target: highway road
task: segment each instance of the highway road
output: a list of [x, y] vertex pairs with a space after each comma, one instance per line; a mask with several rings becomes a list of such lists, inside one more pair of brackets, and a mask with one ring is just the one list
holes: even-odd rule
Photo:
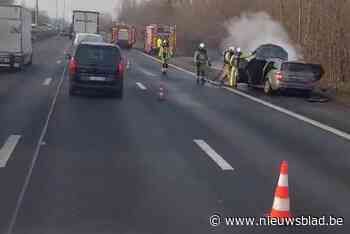
[[[35, 64], [20, 72], [0, 71], [0, 148], [0, 183], [1, 189], [0, 210], [0, 234], [136, 234], [221, 233], [350, 233], [350, 228], [347, 221], [350, 217], [349, 140], [319, 128], [226, 90], [209, 85], [202, 87], [196, 86], [192, 75], [172, 68], [167, 77], [161, 77], [159, 64], [136, 51], [124, 51], [130, 62], [130, 67], [125, 78], [125, 96], [123, 100], [92, 94], [70, 97], [68, 93], [68, 85], [63, 50], [70, 44], [66, 39], [55, 37], [35, 44]], [[331, 215], [345, 218], [344, 226], [312, 227], [246, 227], [220, 225], [213, 228], [209, 222], [210, 215], [264, 217], [271, 209], [273, 196], [279, 173], [279, 165], [283, 159], [289, 162], [289, 176], [291, 211], [294, 217]], [[158, 93], [161, 83], [165, 88], [166, 101], [158, 101]]]

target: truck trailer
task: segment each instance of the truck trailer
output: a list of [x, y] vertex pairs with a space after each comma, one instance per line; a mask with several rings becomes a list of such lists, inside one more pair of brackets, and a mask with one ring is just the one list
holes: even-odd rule
[[99, 12], [91, 11], [87, 11], [75, 10], [73, 11], [72, 28], [72, 35], [74, 38], [77, 33], [84, 33], [99, 34]]
[[32, 15], [30, 11], [20, 6], [14, 5], [0, 5], [0, 66], [10, 67], [12, 68], [21, 69], [24, 65], [32, 63], [33, 55], [31, 32], [32, 22]]

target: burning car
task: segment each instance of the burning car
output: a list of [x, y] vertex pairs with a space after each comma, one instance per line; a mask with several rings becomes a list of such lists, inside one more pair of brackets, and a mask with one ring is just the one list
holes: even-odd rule
[[281, 91], [290, 89], [303, 91], [306, 95], [310, 94], [324, 73], [322, 66], [318, 64], [305, 63], [298, 61], [288, 61], [288, 53], [286, 50], [279, 46], [271, 44], [267, 44], [261, 46], [254, 51], [251, 59], [244, 61], [242, 61], [243, 67], [240, 67], [239, 82], [246, 82], [253, 87], [263, 88], [266, 94], [272, 94], [277, 91]]

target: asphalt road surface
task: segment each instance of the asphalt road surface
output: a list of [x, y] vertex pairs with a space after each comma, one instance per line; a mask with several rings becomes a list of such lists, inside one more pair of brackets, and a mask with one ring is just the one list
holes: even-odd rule
[[[125, 79], [125, 96], [123, 100], [89, 93], [69, 98], [67, 77], [63, 52], [69, 43], [66, 39], [55, 37], [35, 44], [35, 64], [20, 72], [0, 71], [0, 148], [0, 184], [1, 188], [0, 211], [0, 233], [9, 234], [115, 234], [244, 233], [349, 233], [350, 205], [349, 153], [350, 144], [348, 140], [291, 117], [228, 91], [211, 86], [197, 87], [192, 76], [184, 72], [171, 69], [165, 78], [160, 73], [160, 65], [136, 51], [124, 52], [131, 63]], [[282, 160], [288, 160], [291, 209], [293, 217], [331, 215], [344, 219], [344, 226], [312, 227], [271, 227], [225, 226], [224, 216], [244, 217], [264, 217], [271, 209], [274, 191], [279, 173], [279, 166]], [[221, 214], [223, 223], [215, 228], [209, 224], [209, 217], [214, 214]], [[165, 89], [165, 101], [158, 101], [159, 88], [162, 83]]]

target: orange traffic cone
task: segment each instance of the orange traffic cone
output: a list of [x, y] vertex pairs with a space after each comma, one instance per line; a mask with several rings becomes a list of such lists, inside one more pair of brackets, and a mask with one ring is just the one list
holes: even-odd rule
[[280, 169], [280, 174], [277, 186], [275, 192], [273, 204], [272, 209], [270, 215], [270, 217], [277, 218], [286, 218], [291, 217], [290, 208], [289, 190], [288, 187], [288, 162], [286, 161], [282, 161]]
[[161, 100], [161, 101], [165, 99], [165, 92], [163, 84], [161, 84], [159, 88], [159, 100]]

